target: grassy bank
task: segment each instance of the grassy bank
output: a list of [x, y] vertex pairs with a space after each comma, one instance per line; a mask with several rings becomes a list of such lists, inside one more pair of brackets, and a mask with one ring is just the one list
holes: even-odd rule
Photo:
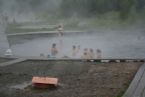
[[115, 12], [110, 12], [102, 15], [98, 15], [90, 17], [83, 17], [75, 16], [75, 15], [71, 17], [67, 18], [61, 17], [55, 17], [47, 15], [41, 17], [42, 21], [43, 22], [33, 23], [34, 22], [21, 23], [9, 24], [6, 30], [6, 33], [15, 33], [28, 32], [32, 32], [51, 31], [56, 30], [56, 27], [48, 28], [50, 27], [40, 28], [20, 28], [24, 26], [40, 25], [40, 26], [45, 24], [50, 25], [59, 25], [60, 23], [64, 25], [64, 29], [67, 30], [86, 30], [91, 31], [89, 30], [104, 29], [125, 29], [136, 28], [138, 29], [145, 26], [145, 21], [144, 16], [145, 14], [141, 13], [133, 13], [125, 20], [121, 20], [119, 17], [119, 13]]

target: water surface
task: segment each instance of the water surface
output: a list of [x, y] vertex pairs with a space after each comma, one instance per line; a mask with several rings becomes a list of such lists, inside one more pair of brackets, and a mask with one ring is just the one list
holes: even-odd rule
[[59, 55], [56, 57], [59, 58], [64, 56], [68, 56], [71, 57], [72, 55], [72, 45], [76, 45], [76, 46], [80, 45], [81, 48], [79, 52], [76, 57], [76, 58], [80, 58], [80, 57], [83, 53], [84, 48], [93, 48], [95, 53], [96, 51], [96, 49], [101, 49], [103, 58], [145, 58], [145, 33], [141, 31], [140, 32], [120, 31], [117, 32], [115, 31], [107, 32], [98, 32], [83, 34], [65, 35], [61, 38], [62, 40], [62, 44], [60, 45], [60, 37], [56, 36], [46, 37], [42, 37], [28, 41], [22, 44], [18, 44], [12, 45], [12, 49], [14, 54], [21, 56], [39, 56], [41, 52], [42, 53], [46, 56], [51, 54], [50, 49], [51, 51], [51, 45], [54, 43], [56, 43], [59, 50]]

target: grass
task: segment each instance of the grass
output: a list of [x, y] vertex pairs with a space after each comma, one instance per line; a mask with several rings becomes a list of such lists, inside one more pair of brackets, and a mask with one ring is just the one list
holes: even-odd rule
[[55, 27], [53, 28], [18, 28], [20, 27], [24, 25], [25, 24], [10, 24], [7, 26], [6, 33], [16, 33], [29, 32], [27, 33], [32, 32], [46, 31], [51, 31], [57, 29]]
[[82, 30], [103, 29], [109, 28], [110, 29], [122, 29], [122, 28], [124, 29], [132, 27], [136, 25], [139, 25], [140, 23], [145, 24], [145, 20], [144, 17], [141, 18], [142, 15], [138, 13], [135, 13], [129, 17], [129, 18], [125, 20], [121, 20], [119, 17], [119, 13], [117, 12], [110, 12], [106, 13], [102, 15], [96, 15], [96, 18], [95, 16], [93, 17], [87, 18], [83, 17], [82, 19], [82, 17], [80, 18], [76, 17], [68, 19], [69, 20], [64, 20], [64, 22], [66, 29], [78, 29]]
[[64, 30], [90, 30], [88, 31], [95, 29], [93, 30], [100, 29], [122, 29], [122, 28], [124, 29], [132, 27], [141, 23], [143, 24], [141, 25], [145, 25], [144, 13], [134, 13], [127, 19], [123, 21], [119, 19], [119, 13], [115, 12], [109, 12], [102, 15], [98, 15], [91, 17], [81, 17], [73, 16], [69, 18], [65, 18], [59, 17], [55, 15], [54, 16], [46, 14], [41, 15], [40, 17], [42, 20], [42, 22], [35, 23], [29, 22], [25, 23], [9, 24], [6, 30], [6, 33], [13, 33], [32, 32], [45, 31], [49, 31], [56, 30], [56, 28], [20, 28], [21, 26], [38, 25], [50, 24], [57, 25], [61, 23], [64, 25]]
[[39, 32], [44, 31], [49, 31], [56, 30], [54, 28], [50, 29], [51, 28], [47, 28], [35, 29], [21, 28], [7, 28], [6, 33], [16, 33], [29, 32], [37, 32], [41, 31]]

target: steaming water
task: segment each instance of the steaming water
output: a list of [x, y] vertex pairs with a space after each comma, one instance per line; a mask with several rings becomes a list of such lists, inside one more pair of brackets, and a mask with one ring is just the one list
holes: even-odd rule
[[60, 39], [58, 36], [54, 37], [41, 37], [22, 44], [20, 44], [12, 45], [12, 49], [14, 54], [21, 56], [39, 56], [41, 52], [42, 53], [46, 56], [51, 54], [50, 53], [52, 43], [56, 43], [59, 50], [59, 55], [56, 57], [59, 58], [64, 56], [68, 56], [71, 57], [72, 55], [72, 45], [76, 45], [76, 46], [80, 45], [81, 49], [80, 50], [77, 54], [76, 58], [80, 58], [81, 54], [82, 55], [84, 47], [85, 48], [93, 48], [96, 55], [96, 49], [101, 49], [103, 58], [145, 58], [145, 39], [144, 35], [145, 33], [140, 31], [141, 32], [125, 32], [121, 31], [116, 33], [116, 31], [111, 31], [113, 32], [98, 32], [87, 34], [80, 34], [64, 36], [62, 38], [62, 45], [60, 45]]
[[6, 50], [9, 48], [9, 45], [6, 34], [5, 33], [5, 25], [0, 24], [0, 54], [4, 55]]

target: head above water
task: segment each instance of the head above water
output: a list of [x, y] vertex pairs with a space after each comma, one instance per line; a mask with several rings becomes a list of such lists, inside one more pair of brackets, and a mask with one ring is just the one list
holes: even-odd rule
[[96, 50], [97, 53], [101, 53], [101, 50], [99, 49]]
[[54, 42], [52, 45], [53, 48], [57, 46], [56, 45]]
[[58, 27], [61, 28], [63, 27], [62, 24], [59, 24]]
[[74, 49], [76, 49], [76, 46], [74, 45], [71, 47]]

